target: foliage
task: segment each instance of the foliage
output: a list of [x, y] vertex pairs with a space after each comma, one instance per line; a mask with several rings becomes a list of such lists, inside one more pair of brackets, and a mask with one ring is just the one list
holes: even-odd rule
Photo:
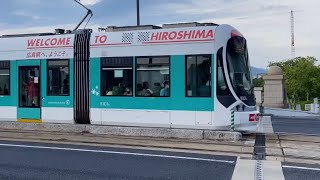
[[256, 78], [252, 80], [253, 84], [253, 87], [263, 87], [264, 86], [264, 82], [262, 78]]
[[300, 101], [295, 104], [300, 104], [301, 106], [301, 108], [304, 112], [305, 110], [305, 105], [308, 104], [312, 104], [313, 103], [313, 99], [312, 101], [311, 100], [307, 101]]
[[315, 64], [317, 60], [313, 57], [296, 57], [298, 58], [290, 59], [285, 61], [279, 62], [271, 62], [268, 66], [273, 66], [275, 65], [281, 67], [284, 73], [287, 78], [287, 87], [288, 97], [296, 102], [309, 100], [315, 97], [320, 97], [320, 67]]

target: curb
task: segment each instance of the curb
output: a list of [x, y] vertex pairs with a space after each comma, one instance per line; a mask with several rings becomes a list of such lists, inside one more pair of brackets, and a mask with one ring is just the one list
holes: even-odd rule
[[37, 123], [30, 123], [8, 122], [0, 122], [0, 129], [9, 130], [18, 130], [41, 131], [53, 132], [76, 133], [89, 133], [99, 135], [129, 136], [140, 137], [166, 138], [181, 139], [204, 140], [232, 141], [238, 141], [242, 138], [242, 134], [239, 132], [219, 131], [209, 130], [185, 129], [158, 128], [136, 127], [112, 126], [83, 125], [75, 124], [55, 124], [45, 123], [41, 124]]

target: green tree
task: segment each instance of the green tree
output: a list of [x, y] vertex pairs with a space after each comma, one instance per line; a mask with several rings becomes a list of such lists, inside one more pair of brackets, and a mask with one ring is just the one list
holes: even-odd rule
[[305, 101], [312, 98], [316, 97], [320, 97], [320, 67], [315, 64], [317, 60], [313, 57], [296, 57], [298, 58], [290, 59], [285, 61], [277, 62], [270, 62], [269, 67], [275, 65], [281, 67], [283, 71], [287, 78], [287, 90], [289, 98], [293, 98], [297, 101]]
[[264, 82], [262, 78], [255, 78], [252, 80], [253, 86], [254, 87], [263, 87], [264, 86]]

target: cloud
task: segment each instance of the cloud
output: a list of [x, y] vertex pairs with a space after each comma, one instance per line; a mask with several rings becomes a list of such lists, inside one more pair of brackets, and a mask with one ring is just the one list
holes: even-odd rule
[[[269, 61], [275, 61], [290, 58], [290, 11], [295, 10], [295, 24], [296, 56], [314, 56], [320, 60], [320, 44], [318, 43], [320, 28], [318, 17], [320, 17], [320, 12], [318, 9], [320, 6], [320, 0], [308, 0], [304, 1], [294, 0], [271, 0], [267, 1], [247, 0], [240, 1], [232, 0], [176, 0], [146, 1], [141, 2], [141, 19], [144, 24], [159, 24], [181, 22], [191, 22], [195, 21], [206, 22], [212, 22], [220, 24], [230, 24], [243, 33], [248, 41], [251, 60], [251, 64], [258, 67], [263, 67], [267, 66]], [[25, 7], [30, 3], [23, 0], [10, 0], [20, 2], [19, 11], [9, 10], [14, 12], [16, 16], [27, 17], [33, 20], [27, 26], [35, 26], [32, 28], [24, 27], [20, 24], [15, 23], [14, 18], [1, 18], [4, 20], [0, 24], [0, 34], [20, 33], [23, 28], [23, 33], [36, 32], [54, 32], [55, 28], [73, 29], [76, 24], [68, 24], [74, 22], [69, 19], [51, 15], [38, 9], [40, 0], [29, 0], [37, 6]], [[98, 27], [106, 27], [106, 23], [109, 25], [129, 25], [134, 24], [134, 13], [127, 13], [128, 10], [133, 11], [136, 9], [132, 5], [115, 17], [116, 12], [123, 8], [124, 5], [118, 6], [118, 4], [129, 1], [127, 0], [122, 0], [118, 3], [114, 3], [111, 9], [106, 12], [105, 7], [97, 7], [94, 14], [100, 14], [93, 18], [88, 27], [97, 30]], [[67, 9], [73, 7], [71, 1], [61, 1], [55, 7], [56, 2], [51, 1], [49, 2], [41, 1], [42, 6], [46, 7], [46, 9], [55, 8], [62, 6], [70, 13], [68, 17], [77, 18], [83, 14], [77, 10]], [[80, 0], [83, 4], [91, 6], [104, 1], [100, 0]], [[47, 17], [52, 17], [52, 21], [39, 21]], [[65, 16], [65, 13], [61, 14], [61, 16]], [[11, 22], [5, 22], [6, 19]], [[13, 30], [11, 27], [17, 27]], [[52, 24], [48, 26], [45, 25]]]
[[[24, 33], [22, 34], [35, 33], [54, 33], [55, 31], [55, 29], [60, 28], [68, 30], [72, 30], [75, 28], [76, 24], [56, 24], [58, 25], [42, 26], [37, 26], [33, 27], [23, 28], [23, 33], [21, 29], [22, 28], [13, 28], [2, 30], [0, 30], [0, 36], [2, 35], [19, 34]], [[87, 28], [94, 29], [92, 30], [97, 31], [99, 27], [105, 27], [99, 24], [91, 24], [93, 25], [88, 25]]]
[[80, 0], [81, 3], [85, 5], [91, 6], [96, 4], [102, 1], [100, 0]]
[[[296, 51], [296, 56], [314, 56], [320, 60], [320, 51], [315, 49], [320, 49], [320, 45], [316, 39], [319, 39], [318, 34], [320, 27], [317, 17], [320, 17], [320, 13], [317, 9], [320, 5], [320, 1], [316, 0], [301, 1], [297, 0], [284, 0], [280, 1], [276, 0], [262, 1], [250, 0], [240, 1], [230, 0], [232, 1], [218, 0], [187, 0], [183, 1], [179, 0], [174, 0], [165, 4], [160, 4], [157, 6], [150, 6], [146, 13], [146, 17], [150, 19], [162, 19], [165, 23], [176, 22], [198, 21], [203, 22], [212, 22], [220, 24], [229, 24], [240, 30], [245, 36], [248, 41], [251, 59], [251, 64], [260, 67], [266, 67], [270, 61], [276, 61], [291, 58], [290, 42], [291, 44], [290, 13], [291, 9], [295, 11], [295, 29]], [[171, 17], [170, 19], [164, 17]]]
[[24, 11], [18, 10], [19, 11], [14, 11], [12, 14], [17, 16], [30, 18], [34, 20], [38, 20], [43, 18], [42, 17], [29, 13]]
[[242, 15], [240, 16], [255, 14], [261, 14], [267, 12], [273, 12], [281, 11], [286, 8], [288, 8], [288, 6], [284, 4], [277, 4], [265, 2], [259, 2], [251, 0], [241, 1], [237, 1], [227, 2], [223, 0], [193, 0], [177, 1], [177, 0], [170, 3], [162, 4], [158, 6], [152, 6], [148, 14], [151, 15], [165, 15], [172, 14], [184, 16], [190, 16], [205, 15], [213, 17], [230, 17], [237, 16]]
[[37, 5], [41, 4], [41, 0], [27, 0], [29, 1], [21, 0], [10, 0], [17, 4], [28, 4]]

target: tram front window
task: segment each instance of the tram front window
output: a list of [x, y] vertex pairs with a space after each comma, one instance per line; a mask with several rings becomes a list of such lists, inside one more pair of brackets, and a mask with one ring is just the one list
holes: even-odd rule
[[237, 37], [233, 37], [228, 41], [227, 48], [227, 57], [228, 69], [230, 78], [232, 85], [233, 88], [238, 97], [245, 103], [250, 106], [254, 106], [255, 104], [251, 75], [249, 62], [248, 55], [246, 40], [242, 37], [236, 36]]

